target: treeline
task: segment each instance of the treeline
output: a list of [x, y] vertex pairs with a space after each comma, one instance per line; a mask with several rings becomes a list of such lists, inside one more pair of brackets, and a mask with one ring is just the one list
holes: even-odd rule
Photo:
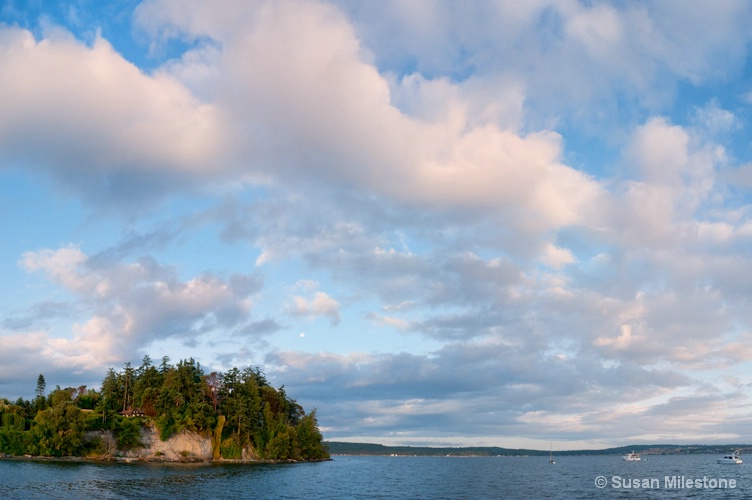
[[[329, 441], [324, 444], [332, 455], [359, 455], [378, 456], [399, 455], [424, 456], [549, 456], [551, 450], [513, 449], [497, 447], [430, 447], [408, 446], [392, 446], [370, 443], [362, 443]], [[719, 454], [728, 453], [732, 450], [739, 449], [746, 453], [752, 448], [751, 444], [697, 445], [650, 444], [648, 445], [632, 445], [605, 449], [589, 450], [553, 450], [554, 455], [580, 456], [585, 455], [623, 455], [633, 451], [641, 454], [652, 455], [695, 454]]]
[[285, 393], [284, 387], [273, 388], [258, 368], [232, 369], [225, 372], [204, 373], [200, 365], [191, 358], [172, 365], [166, 356], [157, 367], [146, 355], [139, 367], [133, 367], [129, 362], [118, 372], [110, 368], [98, 391], [84, 387], [56, 389], [46, 396], [44, 375], [37, 380], [36, 397], [32, 400], [19, 399], [13, 404], [7, 400], [0, 400], [0, 453], [16, 455], [63, 456], [94, 456], [107, 454], [106, 445], [100, 438], [85, 439], [86, 431], [109, 430], [116, 436], [118, 449], [128, 449], [140, 446], [140, 430], [142, 426], [155, 424], [163, 441], [183, 430], [197, 433], [212, 439], [214, 459], [317, 460], [330, 458], [319, 430], [315, 410], [308, 413]]
[[357, 455], [380, 456], [397, 455], [420, 456], [494, 456], [549, 455], [549, 450], [512, 449], [497, 447], [431, 447], [409, 446], [389, 446], [371, 443], [360, 443], [331, 441], [326, 443], [327, 448], [332, 455]]

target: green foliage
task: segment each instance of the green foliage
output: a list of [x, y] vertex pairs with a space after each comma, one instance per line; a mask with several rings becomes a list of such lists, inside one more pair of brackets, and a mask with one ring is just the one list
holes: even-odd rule
[[155, 402], [155, 409], [158, 416], [157, 421], [160, 431], [160, 438], [165, 440], [175, 433], [185, 430], [196, 432], [211, 431], [216, 420], [212, 404], [207, 393], [205, 380], [200, 365], [192, 359], [179, 362], [176, 367], [166, 368], [163, 374], [163, 383]]
[[23, 455], [27, 453], [32, 440], [30, 433], [11, 429], [0, 429], [0, 453], [4, 453], [14, 455]]
[[111, 430], [113, 425], [113, 421], [103, 421], [101, 415], [95, 411], [90, 412], [85, 412], [85, 427], [86, 431], [94, 431]]
[[17, 407], [6, 407], [7, 409], [2, 412], [2, 429], [5, 430], [24, 431], [26, 421], [23, 414], [21, 412]]
[[[14, 406], [4, 400], [0, 406], [0, 452], [56, 456], [73, 455], [101, 456], [108, 453], [107, 444], [96, 438], [87, 443], [82, 439], [85, 430], [113, 430], [119, 450], [140, 446], [140, 431], [144, 418], [155, 422], [162, 441], [184, 430], [212, 436], [213, 458], [241, 459], [246, 449], [250, 456], [277, 460], [294, 459], [316, 460], [329, 457], [316, 421], [315, 411], [308, 416], [296, 401], [288, 397], [283, 386], [275, 390], [258, 368], [231, 369], [224, 373], [216, 372], [206, 375], [199, 364], [191, 358], [170, 366], [168, 357], [163, 357], [159, 367], [154, 366], [146, 355], [140, 366], [134, 369], [128, 362], [119, 373], [110, 367], [102, 382], [100, 391], [69, 387], [62, 389], [58, 386], [47, 396], [43, 395], [46, 383], [41, 375], [37, 385], [37, 397], [32, 401], [18, 400]], [[135, 412], [146, 417], [130, 417]]]
[[62, 400], [56, 405], [39, 412], [34, 420], [36, 424], [31, 430], [34, 441], [31, 448], [33, 454], [48, 456], [76, 456], [82, 449], [82, 439], [86, 424], [86, 418], [78, 407], [70, 401]]
[[123, 397], [123, 390], [121, 377], [116, 374], [114, 370], [110, 368], [101, 385], [101, 400], [97, 407], [98, 410], [102, 415], [105, 421], [110, 415], [119, 411]]
[[215, 427], [212, 439], [212, 445], [213, 453], [212, 458], [217, 461], [221, 456], [221, 449], [222, 433], [224, 425], [226, 420], [224, 415], [220, 415], [218, 418], [216, 427]]
[[295, 430], [294, 428], [285, 426], [275, 433], [266, 446], [264, 453], [265, 458], [273, 460], [280, 460], [297, 457], [295, 452], [294, 454], [296, 439]]
[[62, 389], [58, 386], [49, 396], [48, 401], [50, 406], [58, 406], [62, 404], [66, 404], [72, 402], [72, 394], [70, 389]]
[[84, 393], [80, 393], [76, 398], [76, 403], [79, 408], [83, 409], [87, 409], [94, 410], [97, 406], [100, 399], [100, 394], [93, 390], [89, 390], [88, 392]]
[[92, 415], [90, 415], [87, 424], [87, 429], [92, 430], [105, 430], [112, 429], [114, 425], [117, 412], [109, 408], [105, 398], [100, 398], [100, 399], [94, 410]]
[[242, 447], [237, 436], [232, 436], [223, 440], [220, 447], [221, 457], [227, 459], [242, 459]]
[[329, 459], [330, 455], [323, 443], [323, 438], [320, 432], [316, 415], [316, 410], [314, 409], [307, 415], [302, 418], [297, 427], [297, 434], [300, 458], [304, 460], [316, 460]]
[[160, 440], [165, 441], [169, 439], [172, 435], [176, 433], [177, 422], [168, 415], [163, 414], [156, 419], [156, 423], [159, 430], [159, 434]]
[[140, 418], [118, 417], [115, 422], [114, 433], [117, 440], [117, 448], [125, 450], [143, 446], [140, 433], [142, 427]]
[[82, 454], [87, 457], [94, 458], [98, 458], [107, 456], [108, 450], [108, 445], [101, 437], [97, 436], [92, 439], [84, 443], [84, 449]]
[[42, 373], [38, 377], [37, 382], [36, 389], [35, 391], [37, 399], [42, 398], [44, 398], [45, 394], [46, 384], [45, 378]]
[[152, 417], [156, 416], [156, 405], [164, 380], [163, 374], [152, 365], [151, 360], [148, 355], [143, 358], [142, 364], [136, 371], [136, 379], [134, 385], [134, 402], [135, 406], [141, 408], [145, 414]]

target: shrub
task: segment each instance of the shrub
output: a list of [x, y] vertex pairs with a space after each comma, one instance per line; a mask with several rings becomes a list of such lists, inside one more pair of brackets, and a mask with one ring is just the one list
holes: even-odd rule
[[220, 447], [221, 457], [227, 459], [242, 459], [242, 447], [235, 437], [227, 438], [223, 440]]
[[141, 427], [141, 422], [139, 418], [127, 417], [120, 417], [115, 426], [115, 435], [117, 439], [117, 448], [125, 450], [143, 446], [140, 433]]

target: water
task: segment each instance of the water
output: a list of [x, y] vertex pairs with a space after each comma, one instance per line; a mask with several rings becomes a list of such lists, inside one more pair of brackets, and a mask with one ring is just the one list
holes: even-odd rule
[[[556, 465], [548, 465], [548, 457], [334, 457], [334, 461], [300, 464], [208, 465], [53, 462], [0, 460], [0, 497], [11, 499], [295, 499], [400, 499], [635, 498], [752, 498], [752, 465], [717, 465], [715, 455], [665, 456], [649, 456], [641, 462], [623, 462], [619, 456], [556, 456]], [[597, 476], [603, 476], [606, 486], [600, 489], [595, 484]], [[636, 481], [654, 488], [626, 488]], [[721, 485], [736, 481], [735, 487], [718, 488], [719, 480]], [[694, 478], [700, 478], [700, 488], [694, 488]], [[687, 488], [688, 478], [693, 480], [692, 488]]]

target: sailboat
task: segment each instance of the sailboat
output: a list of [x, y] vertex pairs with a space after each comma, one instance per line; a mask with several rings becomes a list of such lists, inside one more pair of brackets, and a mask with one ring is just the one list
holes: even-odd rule
[[552, 457], [552, 444], [550, 444], [550, 451], [549, 464], [555, 464], [555, 462]]

